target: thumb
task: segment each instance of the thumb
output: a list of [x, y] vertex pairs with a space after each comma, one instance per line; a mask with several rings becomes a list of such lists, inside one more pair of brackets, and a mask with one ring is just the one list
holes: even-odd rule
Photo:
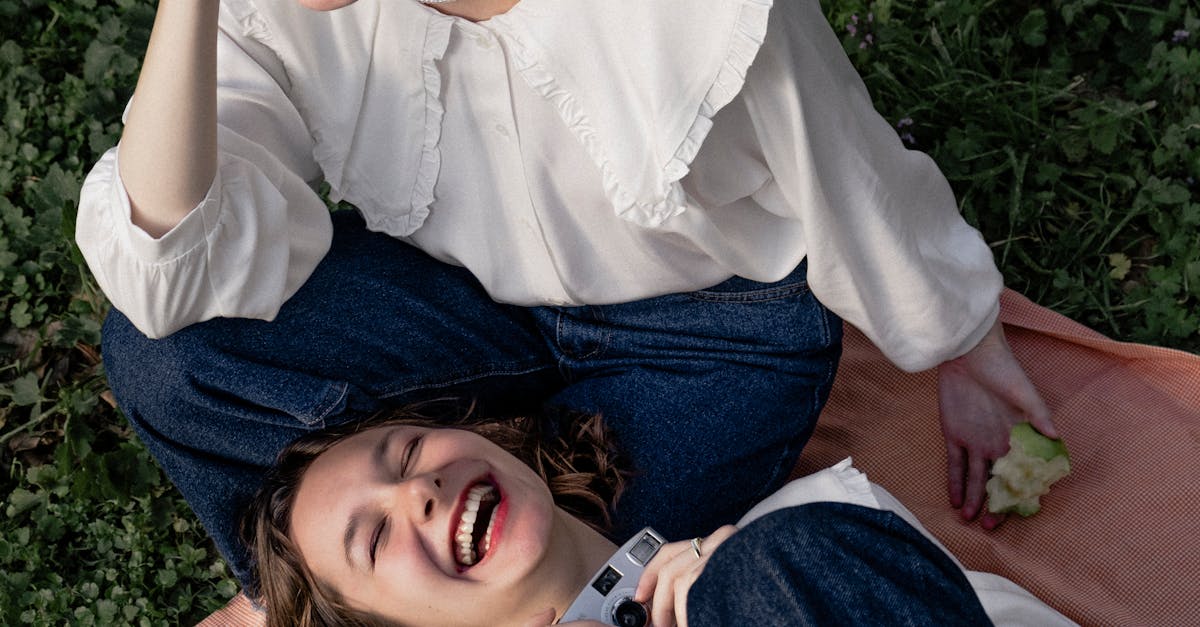
[[1005, 390], [1005, 396], [1007, 400], [1024, 413], [1031, 425], [1038, 431], [1050, 438], [1055, 439], [1059, 437], [1052, 419], [1052, 413], [1047, 405], [1024, 371], [1013, 360], [1016, 368], [1013, 384]]
[[1029, 413], [1030, 423], [1037, 431], [1052, 439], [1057, 439], [1060, 437], [1052, 420], [1050, 410], [1043, 405], [1043, 413]]
[[1003, 345], [1003, 353], [997, 356], [1000, 360], [997, 372], [998, 376], [994, 389], [1004, 399], [1024, 414], [1035, 429], [1050, 438], [1057, 438], [1058, 434], [1051, 418], [1051, 411], [1005, 341]]
[[1023, 370], [1018, 370], [1020, 376], [1013, 386], [1007, 390], [1006, 399], [1023, 412], [1032, 426], [1044, 435], [1050, 438], [1059, 438], [1052, 420], [1051, 411]]

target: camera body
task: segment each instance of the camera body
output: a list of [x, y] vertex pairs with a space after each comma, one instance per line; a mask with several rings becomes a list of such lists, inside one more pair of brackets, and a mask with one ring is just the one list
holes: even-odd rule
[[593, 620], [620, 627], [643, 627], [649, 623], [649, 614], [647, 608], [633, 599], [638, 581], [646, 565], [665, 542], [664, 538], [651, 528], [646, 527], [631, 538], [599, 569], [565, 612], [559, 622], [564, 623], [577, 620]]

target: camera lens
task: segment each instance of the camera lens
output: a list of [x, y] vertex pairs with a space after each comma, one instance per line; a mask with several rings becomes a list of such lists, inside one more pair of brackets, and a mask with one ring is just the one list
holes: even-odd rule
[[648, 614], [646, 609], [642, 604], [627, 598], [618, 603], [613, 611], [613, 618], [616, 625], [620, 627], [644, 627], [648, 622]]

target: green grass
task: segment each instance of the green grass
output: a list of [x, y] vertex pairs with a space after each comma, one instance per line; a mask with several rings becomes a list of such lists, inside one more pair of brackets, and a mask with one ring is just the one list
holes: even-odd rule
[[[885, 0], [868, 5], [840, 1], [832, 12], [834, 27], [857, 26], [857, 37], [844, 30], [848, 49], [865, 77], [880, 110], [893, 121], [912, 119], [901, 131], [911, 134], [915, 147], [929, 151], [955, 186], [965, 216], [986, 235], [1010, 286], [1041, 304], [1117, 338], [1200, 351], [1200, 182], [1200, 45], [1200, 17], [1182, 1], [1129, 3], [1079, 0], [1034, 3], [967, 0], [917, 3]], [[862, 49], [866, 30], [873, 31], [873, 43]]]
[[[931, 153], [954, 184], [966, 216], [991, 243], [1009, 285], [1042, 304], [1117, 338], [1200, 351], [1200, 101], [1200, 17], [1181, 0], [1146, 2], [1062, 0], [1041, 3], [968, 0], [925, 2], [829, 0], [826, 10], [883, 112], [914, 147]], [[190, 514], [113, 408], [101, 399], [106, 389], [96, 350], [105, 304], [70, 239], [80, 184], [87, 169], [119, 136], [119, 117], [132, 88], [155, 10], [150, 0], [0, 0], [0, 320], [0, 615], [6, 624], [176, 624], [193, 622], [221, 605], [237, 588]]]

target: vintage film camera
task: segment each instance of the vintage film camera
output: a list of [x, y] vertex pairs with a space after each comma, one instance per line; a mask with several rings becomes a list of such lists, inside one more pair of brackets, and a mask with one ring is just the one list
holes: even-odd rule
[[561, 618], [560, 623], [588, 619], [620, 627], [643, 627], [649, 623], [649, 614], [647, 608], [633, 599], [638, 580], [646, 565], [665, 542], [664, 538], [648, 526], [636, 534], [620, 548], [592, 578], [590, 584], [583, 589]]

